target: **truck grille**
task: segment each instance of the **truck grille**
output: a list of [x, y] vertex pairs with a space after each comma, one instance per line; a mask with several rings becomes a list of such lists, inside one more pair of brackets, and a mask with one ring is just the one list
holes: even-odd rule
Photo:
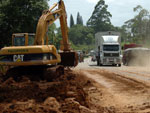
[[104, 57], [119, 57], [119, 53], [104, 53]]

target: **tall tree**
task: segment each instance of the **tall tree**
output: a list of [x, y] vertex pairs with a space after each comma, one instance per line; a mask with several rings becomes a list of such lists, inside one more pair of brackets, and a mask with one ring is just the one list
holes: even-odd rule
[[34, 32], [36, 31], [36, 27], [38, 20], [42, 13], [42, 11], [48, 8], [48, 0], [1, 0], [0, 5], [0, 29], [1, 27], [0, 34], [1, 39], [0, 44], [1, 48], [2, 47], [11, 43], [11, 37], [12, 33], [21, 32]]
[[74, 25], [73, 27], [69, 29], [69, 39], [74, 43], [72, 44], [79, 45], [80, 44], [81, 45], [85, 44], [89, 45], [93, 43], [94, 36], [93, 35], [93, 30], [90, 28], [86, 26], [80, 25]]
[[77, 14], [77, 24], [83, 25], [83, 21], [82, 16], [81, 17], [79, 11]]
[[113, 26], [111, 24], [110, 18], [113, 16], [110, 14], [111, 13], [107, 11], [108, 5], [106, 5], [104, 0], [99, 0], [99, 1], [96, 5], [91, 17], [90, 18], [87, 23], [87, 27], [88, 26], [93, 28], [95, 32], [104, 31], [111, 30]]
[[143, 7], [139, 5], [137, 6], [133, 9], [133, 11], [138, 13], [135, 17], [125, 22], [125, 26], [126, 24], [128, 27], [128, 32], [129, 30], [132, 35], [131, 38], [132, 36], [132, 40], [139, 42], [142, 42], [140, 41], [145, 42], [148, 38], [150, 41], [150, 32], [149, 34], [150, 28], [150, 15], [148, 11], [146, 9], [142, 8]]
[[81, 15], [80, 18], [80, 24], [83, 25], [83, 19]]
[[74, 27], [74, 20], [72, 15], [71, 13], [70, 20], [70, 29], [73, 25]]

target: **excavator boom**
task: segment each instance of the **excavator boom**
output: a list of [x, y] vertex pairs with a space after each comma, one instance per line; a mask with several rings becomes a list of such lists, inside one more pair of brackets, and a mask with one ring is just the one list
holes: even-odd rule
[[[60, 20], [60, 24], [62, 35], [62, 45], [60, 46], [63, 46], [63, 49], [61, 50], [66, 51], [70, 51], [69, 43], [68, 38], [68, 31], [67, 22], [67, 18], [64, 2], [61, 0], [58, 3], [53, 5], [49, 10], [43, 11], [43, 13], [38, 22], [36, 32], [35, 42], [34, 45], [44, 45], [44, 41], [47, 34], [46, 34], [48, 30], [48, 26], [52, 24], [58, 19]], [[56, 11], [51, 11], [57, 6], [58, 6], [58, 9], [54, 10]]]
[[[42, 15], [39, 20], [36, 31], [35, 45], [44, 45], [44, 41], [47, 34], [48, 28], [48, 26], [52, 24], [58, 19], [60, 20], [60, 24], [62, 36], [61, 48], [59, 48], [63, 51], [61, 53], [60, 51], [61, 59], [61, 63], [59, 64], [66, 66], [76, 66], [78, 63], [78, 58], [77, 58], [78, 56], [76, 52], [73, 51], [72, 52], [69, 44], [68, 35], [67, 18], [64, 2], [61, 0], [56, 4], [55, 4], [48, 10], [44, 11]], [[59, 8], [54, 11], [53, 10], [57, 5], [58, 7]]]

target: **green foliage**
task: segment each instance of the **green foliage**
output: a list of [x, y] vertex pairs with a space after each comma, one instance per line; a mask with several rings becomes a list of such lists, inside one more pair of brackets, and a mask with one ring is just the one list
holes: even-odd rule
[[92, 27], [94, 29], [95, 33], [101, 31], [105, 31], [112, 30], [113, 26], [111, 24], [110, 18], [113, 16], [110, 14], [111, 13], [107, 11], [108, 6], [106, 5], [104, 0], [99, 0], [99, 1], [96, 5], [91, 17], [90, 18], [87, 23], [87, 26]]
[[74, 27], [74, 20], [72, 15], [71, 13], [70, 20], [70, 29], [73, 25]]
[[74, 25], [73, 27], [69, 29], [69, 39], [74, 43], [72, 44], [78, 45], [82, 45], [86, 44], [89, 45], [93, 43], [94, 41], [93, 30], [90, 28], [86, 26], [78, 25]]
[[[72, 26], [69, 30], [69, 40], [71, 44], [71, 47], [76, 50], [91, 50], [89, 49], [93, 48], [94, 38], [93, 34], [93, 30], [90, 28], [86, 26], [79, 25], [76, 25]], [[62, 39], [61, 29], [59, 28], [57, 28], [56, 38], [55, 43], [54, 43], [57, 49], [60, 49], [60, 42]]]
[[0, 34], [1, 39], [0, 43], [1, 47], [5, 46], [6, 45], [10, 45], [11, 41], [11, 37], [12, 33], [27, 32], [31, 33], [29, 32], [35, 32], [37, 23], [39, 18], [41, 15], [43, 10], [48, 8], [48, 0], [1, 0], [0, 5], [0, 29], [1, 27]]
[[56, 39], [55, 33], [56, 27], [55, 23], [54, 23], [48, 27], [48, 40], [49, 44], [54, 44]]
[[150, 40], [150, 31], [149, 33], [150, 29], [150, 14], [146, 9], [142, 8], [143, 7], [139, 5], [133, 9], [133, 11], [138, 13], [135, 17], [125, 22], [124, 29], [128, 32], [125, 32], [129, 35], [128, 36], [126, 40], [130, 40], [128, 41], [136, 43], [141, 43], [146, 44], [147, 40]]
[[61, 28], [60, 27], [56, 29], [57, 34], [56, 32], [56, 34], [55, 47], [58, 49], [60, 49], [60, 42], [62, 39]]
[[76, 50], [89, 51], [93, 49], [94, 47], [94, 45], [89, 45], [85, 44], [79, 45], [81, 44], [75, 45], [72, 43], [71, 44], [71, 49], [72, 47], [75, 51]]
[[81, 17], [79, 11], [77, 14], [77, 24], [82, 25], [83, 25], [83, 21], [82, 16]]

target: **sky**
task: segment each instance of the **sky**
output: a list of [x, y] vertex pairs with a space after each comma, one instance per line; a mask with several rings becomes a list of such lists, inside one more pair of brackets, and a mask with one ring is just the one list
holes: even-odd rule
[[[111, 23], [115, 26], [121, 26], [128, 20], [134, 17], [136, 14], [137, 13], [133, 12], [133, 8], [137, 6], [137, 5], [141, 5], [142, 7], [146, 9], [150, 12], [150, 0], [105, 0], [105, 4], [109, 5], [108, 6], [108, 11], [112, 14]], [[76, 24], [76, 20], [77, 14], [79, 12], [83, 19], [84, 23], [85, 26], [86, 24], [86, 23], [91, 16], [95, 6], [99, 0], [64, 0], [64, 1], [66, 8], [67, 15], [68, 21], [68, 26], [70, 22], [70, 15], [72, 14], [75, 22]], [[58, 0], [50, 0], [49, 3], [50, 8], [54, 3], [58, 2]], [[59, 26], [58, 20], [56, 23], [57, 26]]]

